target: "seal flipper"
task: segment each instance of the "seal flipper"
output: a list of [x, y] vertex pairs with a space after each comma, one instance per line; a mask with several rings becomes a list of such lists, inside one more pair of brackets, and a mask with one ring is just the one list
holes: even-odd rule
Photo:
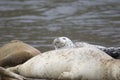
[[113, 58], [120, 59], [120, 47], [114, 48], [116, 47], [108, 47], [110, 48], [106, 48], [100, 49], [105, 52], [109, 55], [113, 57]]
[[14, 78], [20, 80], [26, 80], [24, 77], [10, 71], [2, 67], [0, 67], [0, 75], [3, 76]]

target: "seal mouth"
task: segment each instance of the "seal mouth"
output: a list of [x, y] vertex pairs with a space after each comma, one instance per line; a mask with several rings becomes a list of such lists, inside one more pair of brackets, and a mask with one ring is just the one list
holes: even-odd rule
[[55, 43], [55, 45], [59, 44], [61, 42], [57, 40]]
[[58, 41], [55, 43], [56, 47], [60, 48], [65, 47], [65, 43], [59, 42], [61, 41]]
[[61, 48], [65, 46], [65, 44], [60, 42], [57, 42], [55, 43], [56, 47]]

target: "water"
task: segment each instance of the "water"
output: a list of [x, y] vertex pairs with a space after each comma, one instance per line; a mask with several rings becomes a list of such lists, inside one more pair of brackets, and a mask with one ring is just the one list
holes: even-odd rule
[[54, 48], [52, 44], [53, 39], [60, 36], [65, 36], [70, 38], [74, 41], [85, 41], [90, 43], [97, 44], [105, 46], [115, 46], [115, 47], [119, 46], [120, 42], [120, 0], [0, 0], [0, 46], [14, 39], [18, 39], [23, 41], [35, 47], [41, 51], [42, 52], [54, 49]]

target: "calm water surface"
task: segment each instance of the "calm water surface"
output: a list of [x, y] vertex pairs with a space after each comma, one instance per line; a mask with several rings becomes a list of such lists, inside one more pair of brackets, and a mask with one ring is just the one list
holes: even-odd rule
[[53, 49], [54, 49], [52, 43], [53, 39], [59, 36], [66, 36], [70, 38], [74, 41], [85, 41], [90, 43], [97, 44], [105, 46], [120, 46], [120, 0], [0, 0], [0, 46], [14, 39], [18, 39], [23, 41], [37, 48], [43, 52], [43, 51], [47, 51]]

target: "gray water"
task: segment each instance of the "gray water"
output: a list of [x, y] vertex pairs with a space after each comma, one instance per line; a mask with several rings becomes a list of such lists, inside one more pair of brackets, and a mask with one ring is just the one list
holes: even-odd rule
[[101, 45], [106, 46], [116, 46], [114, 47], [120, 46], [120, 0], [0, 0], [0, 46], [12, 40], [16, 39], [21, 40], [35, 47], [41, 51], [44, 52], [55, 48], [53, 47], [52, 43], [53, 39], [60, 36], [64, 36], [68, 37], [74, 41], [84, 41], [89, 43]]

